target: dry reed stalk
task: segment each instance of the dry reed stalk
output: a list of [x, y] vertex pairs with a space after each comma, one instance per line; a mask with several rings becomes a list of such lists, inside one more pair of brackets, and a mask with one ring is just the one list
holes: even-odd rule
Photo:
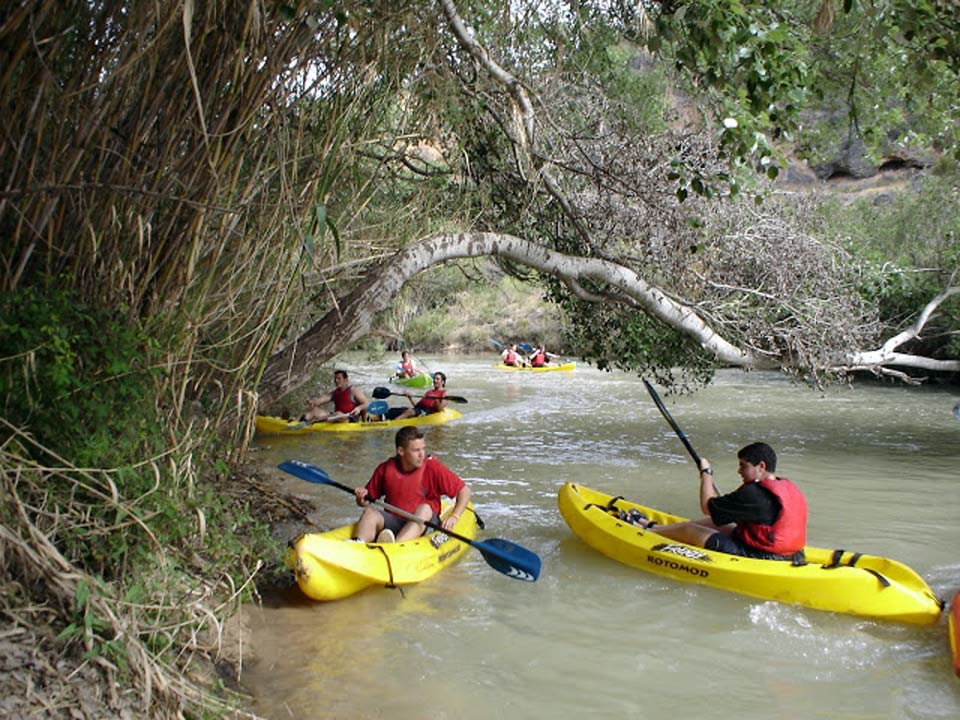
[[[0, 493], [4, 510], [0, 527], [3, 575], [20, 589], [12, 597], [42, 599], [57, 626], [78, 628], [64, 649], [78, 639], [91, 664], [96, 666], [117, 707], [116, 687], [135, 687], [144, 717], [181, 717], [184, 707], [205, 708], [224, 713], [231, 712], [236, 699], [216, 697], [190, 679], [190, 669], [202, 657], [217, 658], [225, 649], [222, 645], [222, 619], [239, 609], [240, 593], [251, 583], [259, 565], [237, 586], [226, 572], [219, 583], [199, 582], [169, 575], [158, 563], [156, 579], [119, 576], [106, 583], [70, 560], [59, 549], [55, 541], [81, 529], [88, 536], [122, 532], [136, 527], [137, 535], [153, 536], [135, 509], [144, 496], [127, 501], [109, 477], [110, 472], [70, 467], [43, 467], [25, 458], [24, 450], [31, 440], [23, 434], [11, 433], [0, 451]], [[149, 604], [124, 599], [130, 582], [151, 583], [163, 589]], [[106, 521], [114, 515], [98, 512], [105, 501], [123, 509], [132, 520]], [[155, 649], [162, 638], [167, 649], [177, 648], [174, 665], [163, 657], [163, 650], [149, 650], [144, 640], [148, 638]], [[123, 668], [116, 664], [111, 653], [103, 651], [112, 644], [122, 648]], [[74, 490], [57, 498], [56, 487], [66, 485]], [[157, 545], [157, 557], [173, 550]], [[80, 622], [80, 617], [94, 617], [94, 624]]]

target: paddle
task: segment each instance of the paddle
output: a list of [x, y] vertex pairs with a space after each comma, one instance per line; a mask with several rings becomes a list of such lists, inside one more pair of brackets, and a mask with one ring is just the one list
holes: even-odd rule
[[389, 409], [389, 405], [383, 400], [376, 400], [368, 404], [367, 409], [367, 415], [374, 415], [381, 416], [386, 415]]
[[[487, 563], [498, 572], [514, 579], [532, 582], [538, 579], [542, 561], [536, 554], [529, 550], [504, 539], [495, 538], [484, 541], [475, 541], [452, 531], [443, 529], [442, 525], [423, 519], [385, 502], [370, 500], [371, 504], [378, 505], [399, 516], [421, 524], [450, 536], [479, 550]], [[333, 486], [354, 496], [354, 489], [331, 479], [327, 473], [317, 466], [295, 460], [288, 460], [277, 466], [282, 470], [308, 482]]]
[[310, 426], [316, 423], [324, 422], [341, 419], [350, 416], [346, 413], [334, 413], [324, 418], [315, 420], [301, 422], [297, 424], [284, 428], [284, 431], [288, 431], [300, 429]]
[[[406, 397], [406, 393], [393, 392], [385, 387], [376, 387], [373, 391], [373, 397], [377, 399], [384, 399], [392, 395]], [[467, 403], [468, 401], [465, 397], [454, 395], [445, 395], [441, 399], [456, 403]], [[425, 396], [414, 396], [413, 397], [421, 398]]]
[[[647, 380], [643, 379], [643, 383], [663, 416], [667, 421], [686, 448], [691, 457], [699, 470], [701, 465], [701, 459], [689, 441], [684, 433], [677, 424], [669, 412], [653, 387]], [[719, 491], [714, 481], [713, 485], [714, 491], [719, 495]]]

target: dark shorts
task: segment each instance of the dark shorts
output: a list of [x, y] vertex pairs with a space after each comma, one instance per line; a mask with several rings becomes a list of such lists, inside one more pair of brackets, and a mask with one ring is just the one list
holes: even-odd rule
[[419, 402], [414, 406], [415, 416], [418, 417], [424, 416], [430, 414], [432, 411], [425, 408]]
[[[381, 510], [384, 517], [384, 528], [390, 530], [396, 535], [409, 521], [405, 518], [399, 516], [385, 510]], [[432, 522], [436, 524], [440, 524], [440, 519], [435, 513], [432, 518]], [[424, 530], [429, 530], [425, 525]]]
[[789, 555], [781, 555], [767, 552], [757, 549], [745, 544], [736, 537], [717, 532], [710, 536], [705, 544], [706, 549], [747, 558], [788, 561], [803, 561], [803, 551]]

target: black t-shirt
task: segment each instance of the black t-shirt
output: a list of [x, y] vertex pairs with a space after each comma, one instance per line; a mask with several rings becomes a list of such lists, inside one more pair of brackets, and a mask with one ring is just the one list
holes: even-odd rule
[[782, 507], [777, 496], [756, 481], [742, 485], [736, 491], [708, 500], [708, 508], [712, 521], [719, 526], [734, 522], [738, 523], [747, 522], [771, 526], [779, 517]]

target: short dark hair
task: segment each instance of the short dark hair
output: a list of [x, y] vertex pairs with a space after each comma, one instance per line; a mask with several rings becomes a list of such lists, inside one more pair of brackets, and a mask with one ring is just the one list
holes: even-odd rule
[[434, 377], [438, 376], [438, 374], [441, 378], [444, 385], [445, 386], [447, 379], [446, 375], [442, 372], [438, 371], [434, 373]]
[[765, 464], [766, 470], [770, 472], [775, 472], [777, 460], [775, 452], [768, 444], [761, 442], [754, 442], [740, 449], [737, 454], [738, 459], [742, 459], [747, 461], [754, 465], [758, 465], [762, 460]]
[[424, 433], [418, 426], [404, 426], [396, 433], [395, 440], [395, 447], [398, 449], [405, 446], [411, 441], [424, 438]]
[[346, 370], [342, 369], [336, 369], [334, 372], [334, 377], [338, 376], [336, 375], [341, 375], [344, 379], [348, 379], [348, 373]]

